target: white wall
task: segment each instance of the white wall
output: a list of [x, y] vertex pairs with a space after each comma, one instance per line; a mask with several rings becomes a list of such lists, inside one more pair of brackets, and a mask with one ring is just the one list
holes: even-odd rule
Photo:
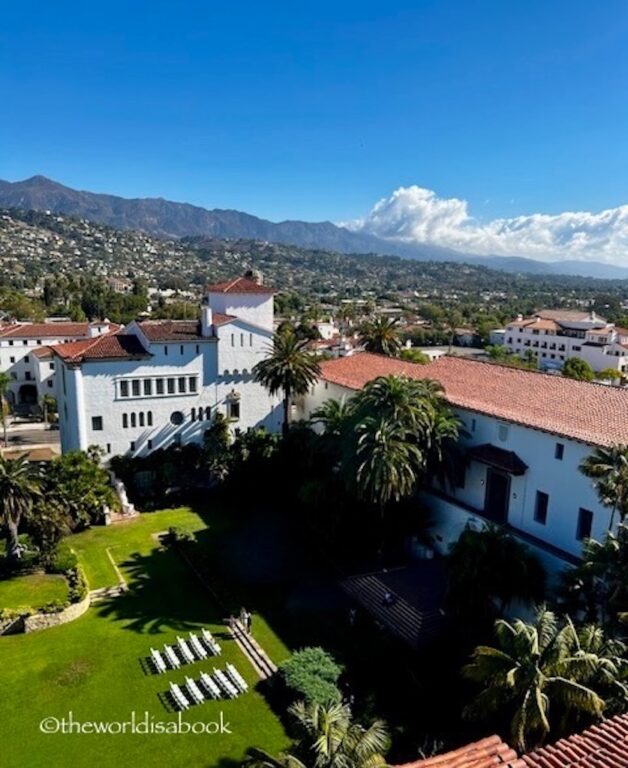
[[207, 296], [209, 304], [213, 312], [232, 315], [267, 330], [273, 330], [273, 295], [267, 293], [259, 294], [217, 293], [209, 292]]

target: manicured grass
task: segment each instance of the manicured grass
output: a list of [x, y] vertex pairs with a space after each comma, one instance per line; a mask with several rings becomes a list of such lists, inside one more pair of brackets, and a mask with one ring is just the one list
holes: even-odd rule
[[[237, 768], [249, 746], [256, 745], [275, 753], [289, 744], [282, 726], [256, 687], [257, 677], [247, 660], [226, 633], [221, 612], [176, 552], [162, 549], [154, 535], [174, 524], [201, 531], [207, 524], [187, 508], [146, 514], [128, 523], [88, 531], [72, 538], [70, 543], [84, 565], [92, 588], [117, 584], [117, 576], [106, 553], [108, 548], [130, 587], [129, 593], [93, 605], [83, 617], [69, 624], [33, 634], [0, 638], [0, 717], [3, 735], [2, 768], [57, 766], [147, 766]], [[38, 725], [44, 717], [63, 718], [71, 711], [75, 721], [127, 721], [134, 710], [138, 719], [147, 711], [154, 720], [171, 721], [177, 716], [166, 709], [161, 698], [171, 682], [183, 683], [187, 674], [198, 680], [200, 672], [223, 666], [231, 660], [251, 685], [250, 692], [233, 701], [209, 702], [189, 709], [182, 718], [189, 723], [215, 721], [222, 710], [232, 735], [42, 734]], [[159, 675], [151, 673], [146, 662], [151, 646], [158, 648], [191, 630], [204, 626], [216, 635], [223, 648], [222, 656]], [[258, 615], [253, 633], [283, 656], [288, 652]], [[211, 536], [212, 514], [208, 514], [206, 536]]]
[[67, 599], [68, 591], [68, 584], [62, 575], [37, 573], [16, 577], [0, 581], [0, 609], [9, 608], [26, 607], [39, 608], [53, 601], [63, 602]]

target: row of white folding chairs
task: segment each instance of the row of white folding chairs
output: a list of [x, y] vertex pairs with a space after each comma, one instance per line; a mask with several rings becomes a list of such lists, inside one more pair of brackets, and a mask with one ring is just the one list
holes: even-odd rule
[[[199, 704], [208, 699], [221, 699], [225, 695], [230, 698], [234, 698], [249, 689], [247, 684], [233, 665], [229, 665], [229, 676], [234, 675], [231, 681], [223, 671], [214, 668], [212, 677], [203, 671], [200, 676], [201, 688], [190, 676], [186, 677], [184, 689], [187, 694], [187, 697], [180, 686], [170, 682], [170, 690], [175, 701], [180, 708], [187, 709], [191, 703]], [[235, 683], [235, 679], [239, 679], [240, 683]]]
[[226, 666], [226, 672], [228, 676], [239, 691], [243, 693], [248, 690], [248, 685], [244, 679], [234, 665], [229, 662]]

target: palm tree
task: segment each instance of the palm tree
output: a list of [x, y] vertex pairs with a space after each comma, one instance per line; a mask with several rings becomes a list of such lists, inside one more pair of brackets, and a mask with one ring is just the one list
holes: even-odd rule
[[424, 458], [418, 446], [409, 440], [408, 431], [401, 425], [380, 415], [379, 417], [367, 417], [356, 427], [357, 440], [355, 482], [359, 497], [379, 507], [382, 520], [385, 506], [391, 500], [398, 500], [411, 494], [415, 486], [424, 462]]
[[20, 554], [18, 532], [21, 519], [31, 511], [34, 503], [40, 494], [40, 479], [37, 468], [24, 457], [12, 460], [0, 456], [0, 521], [7, 527], [9, 536], [8, 549], [8, 556], [13, 559], [19, 558]]
[[324, 434], [334, 438], [340, 438], [345, 433], [348, 424], [355, 412], [354, 404], [354, 400], [343, 397], [339, 400], [331, 399], [326, 400], [321, 406], [312, 412], [310, 419], [312, 424], [318, 424], [322, 426]]
[[359, 331], [359, 341], [366, 351], [374, 353], [386, 355], [392, 357], [397, 357], [402, 347], [400, 338], [396, 329], [397, 320], [381, 316], [364, 322]]
[[439, 397], [443, 391], [440, 383], [430, 380], [415, 380], [402, 376], [389, 375], [377, 377], [368, 383], [356, 397], [356, 405], [359, 412], [365, 415], [377, 415], [395, 422], [412, 431], [424, 432], [433, 417], [434, 399]]
[[6, 394], [11, 378], [6, 372], [0, 372], [0, 418], [3, 430], [3, 441], [5, 448], [7, 445], [7, 426], [6, 422], [7, 416], [7, 405]]
[[539, 744], [554, 730], [564, 731], [569, 720], [584, 717], [595, 720], [602, 718], [605, 702], [591, 684], [604, 666], [603, 661], [593, 652], [583, 652], [577, 641], [577, 634], [570, 619], [560, 623], [554, 613], [541, 607], [534, 622], [529, 624], [519, 619], [511, 623], [501, 619], [494, 624], [498, 647], [479, 646], [475, 649], [471, 662], [462, 670], [467, 679], [484, 686], [474, 703], [465, 709], [465, 715], [482, 717], [506, 711], [512, 712], [511, 735], [514, 743], [522, 752]]
[[613, 528], [615, 514], [618, 510], [622, 522], [628, 514], [628, 445], [614, 445], [609, 448], [598, 448], [580, 464], [580, 471], [592, 480], [602, 504], [611, 507], [612, 511], [609, 526], [609, 530]]
[[320, 373], [320, 367], [316, 359], [307, 349], [308, 340], [299, 340], [291, 329], [287, 329], [280, 333], [275, 333], [270, 347], [268, 356], [253, 367], [254, 380], [266, 387], [271, 395], [283, 392], [283, 406], [284, 414], [282, 430], [285, 437], [289, 429], [291, 402], [291, 397], [305, 395], [309, 389], [317, 380]]
[[275, 758], [260, 750], [252, 750], [252, 758], [245, 764], [254, 768], [375, 768], [386, 765], [384, 755], [389, 747], [389, 738], [385, 724], [380, 720], [375, 720], [369, 727], [364, 727], [353, 721], [350, 708], [346, 704], [336, 703], [326, 705], [298, 703], [290, 707], [290, 712], [296, 719], [303, 735], [292, 751]]

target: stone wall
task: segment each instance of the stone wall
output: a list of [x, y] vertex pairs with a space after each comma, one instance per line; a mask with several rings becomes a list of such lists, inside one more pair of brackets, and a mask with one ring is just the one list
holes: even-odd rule
[[78, 618], [86, 612], [90, 605], [90, 598], [89, 594], [80, 602], [72, 604], [61, 612], [48, 614], [44, 613], [39, 613], [29, 616], [24, 619], [24, 627], [23, 631], [27, 633], [56, 626], [70, 622]]

